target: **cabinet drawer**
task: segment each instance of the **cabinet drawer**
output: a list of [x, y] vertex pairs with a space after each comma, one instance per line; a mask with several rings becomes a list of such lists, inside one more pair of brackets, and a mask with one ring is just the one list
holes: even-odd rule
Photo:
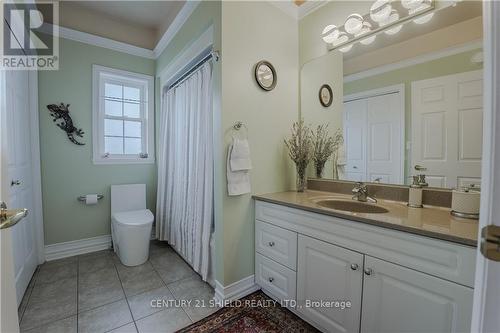
[[256, 251], [284, 265], [293, 270], [296, 270], [297, 246], [297, 233], [257, 220], [255, 226], [256, 233], [255, 240]]
[[263, 289], [279, 300], [295, 300], [296, 296], [296, 273], [288, 268], [256, 252], [255, 265], [256, 283]]

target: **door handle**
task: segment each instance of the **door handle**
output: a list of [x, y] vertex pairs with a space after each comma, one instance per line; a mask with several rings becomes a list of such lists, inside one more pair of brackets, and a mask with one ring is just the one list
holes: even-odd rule
[[417, 164], [417, 165], [414, 166], [414, 169], [418, 171], [426, 171], [427, 169], [427, 168]]
[[11, 180], [11, 187], [15, 186], [16, 185], [21, 185], [21, 181], [19, 180]]
[[488, 225], [483, 228], [481, 232], [481, 241], [480, 250], [484, 257], [491, 260], [496, 261], [500, 261], [500, 226]]
[[20, 209], [8, 210], [6, 205], [5, 202], [0, 202], [0, 229], [5, 229], [13, 226], [16, 224], [25, 217], [27, 216], [28, 212], [28, 210], [24, 208], [25, 209]]

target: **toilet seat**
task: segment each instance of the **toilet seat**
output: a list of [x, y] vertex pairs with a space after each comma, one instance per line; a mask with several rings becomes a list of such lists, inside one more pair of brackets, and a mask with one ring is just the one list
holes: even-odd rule
[[147, 209], [143, 209], [141, 210], [127, 211], [121, 212], [117, 212], [112, 215], [114, 222], [121, 225], [134, 226], [146, 226], [153, 223], [154, 217], [151, 211]]

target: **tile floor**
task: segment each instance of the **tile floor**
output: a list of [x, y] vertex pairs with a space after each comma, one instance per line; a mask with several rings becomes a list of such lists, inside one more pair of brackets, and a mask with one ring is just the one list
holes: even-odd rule
[[[207, 284], [165, 243], [152, 241], [150, 251], [150, 258], [145, 264], [134, 267], [123, 266], [113, 251], [103, 251], [52, 261], [39, 266], [28, 287], [19, 309], [20, 326], [22, 332], [38, 333], [45, 332], [83, 333], [88, 332], [173, 332], [203, 318], [218, 309], [207, 307], [196, 307], [193, 300], [203, 301], [207, 304], [213, 297], [214, 290]], [[151, 300], [192, 300], [191, 305], [186, 304], [166, 307], [151, 307]]]

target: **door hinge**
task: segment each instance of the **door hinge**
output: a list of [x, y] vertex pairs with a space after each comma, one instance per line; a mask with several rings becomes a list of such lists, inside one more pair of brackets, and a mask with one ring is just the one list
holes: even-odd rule
[[488, 225], [483, 228], [481, 234], [481, 242], [480, 249], [482, 254], [488, 259], [496, 261], [500, 261], [500, 226], [492, 225]]

